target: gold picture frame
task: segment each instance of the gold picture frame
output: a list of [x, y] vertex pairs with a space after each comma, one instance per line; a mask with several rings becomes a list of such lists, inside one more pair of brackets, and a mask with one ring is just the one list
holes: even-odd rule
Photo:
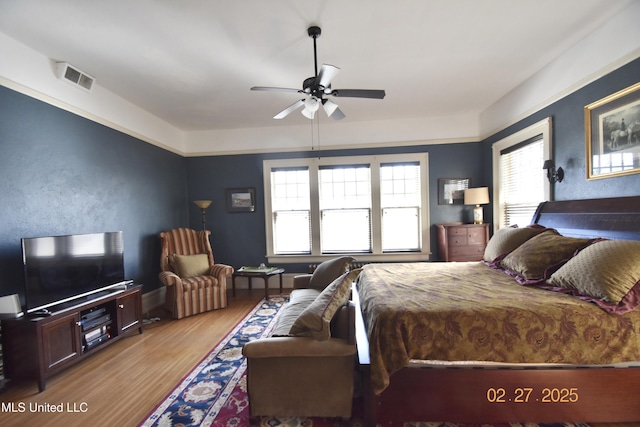
[[587, 176], [587, 180], [619, 176], [640, 173], [640, 82], [588, 105], [584, 108], [585, 128]]

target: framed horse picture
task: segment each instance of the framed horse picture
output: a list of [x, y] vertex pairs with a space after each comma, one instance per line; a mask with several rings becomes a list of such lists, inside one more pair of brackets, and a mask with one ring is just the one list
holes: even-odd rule
[[640, 173], [640, 82], [586, 106], [584, 110], [585, 116], [585, 127], [587, 166], [587, 179], [596, 179], [631, 174]]

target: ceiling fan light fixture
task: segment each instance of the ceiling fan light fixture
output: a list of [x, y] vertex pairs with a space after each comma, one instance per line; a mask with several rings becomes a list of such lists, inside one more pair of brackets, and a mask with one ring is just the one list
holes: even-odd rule
[[320, 103], [319, 101], [316, 97], [312, 96], [311, 97], [307, 97], [304, 101], [304, 109], [302, 110], [302, 114], [306, 117], [310, 119], [314, 119], [315, 115], [315, 112], [319, 109]]
[[301, 111], [302, 115], [303, 115], [309, 119], [313, 120], [315, 116], [315, 111], [309, 110], [306, 108], [305, 108]]
[[338, 105], [327, 98], [326, 100], [323, 100], [323, 107], [327, 115], [327, 116], [331, 117], [338, 107]]
[[305, 110], [310, 110], [308, 111], [314, 112], [318, 110], [319, 108], [319, 102], [317, 98], [315, 97], [309, 97], [304, 100], [305, 105]]

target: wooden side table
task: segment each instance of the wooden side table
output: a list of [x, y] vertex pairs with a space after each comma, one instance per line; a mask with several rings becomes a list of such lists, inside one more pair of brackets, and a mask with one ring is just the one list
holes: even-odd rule
[[489, 232], [490, 224], [474, 224], [452, 223], [436, 224], [438, 232], [438, 247], [440, 260], [448, 262], [453, 261], [478, 261], [482, 260], [487, 243], [489, 240]]
[[251, 291], [252, 285], [252, 279], [256, 277], [264, 279], [265, 293], [265, 298], [268, 298], [268, 284], [270, 276], [279, 275], [279, 287], [280, 293], [282, 293], [283, 287], [283, 279], [282, 275], [285, 270], [284, 268], [274, 267], [261, 268], [257, 267], [242, 267], [235, 271], [232, 276], [232, 294], [235, 298], [236, 282], [236, 277], [248, 277], [249, 288]]

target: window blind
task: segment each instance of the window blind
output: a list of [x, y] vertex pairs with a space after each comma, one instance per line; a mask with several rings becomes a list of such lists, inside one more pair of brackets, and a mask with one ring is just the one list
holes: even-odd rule
[[544, 200], [544, 186], [545, 172], [542, 167], [544, 161], [543, 144], [543, 135], [538, 136], [514, 145], [500, 152], [501, 170], [500, 180], [501, 184], [501, 206], [502, 224], [506, 226], [517, 225], [529, 225], [539, 203]]

